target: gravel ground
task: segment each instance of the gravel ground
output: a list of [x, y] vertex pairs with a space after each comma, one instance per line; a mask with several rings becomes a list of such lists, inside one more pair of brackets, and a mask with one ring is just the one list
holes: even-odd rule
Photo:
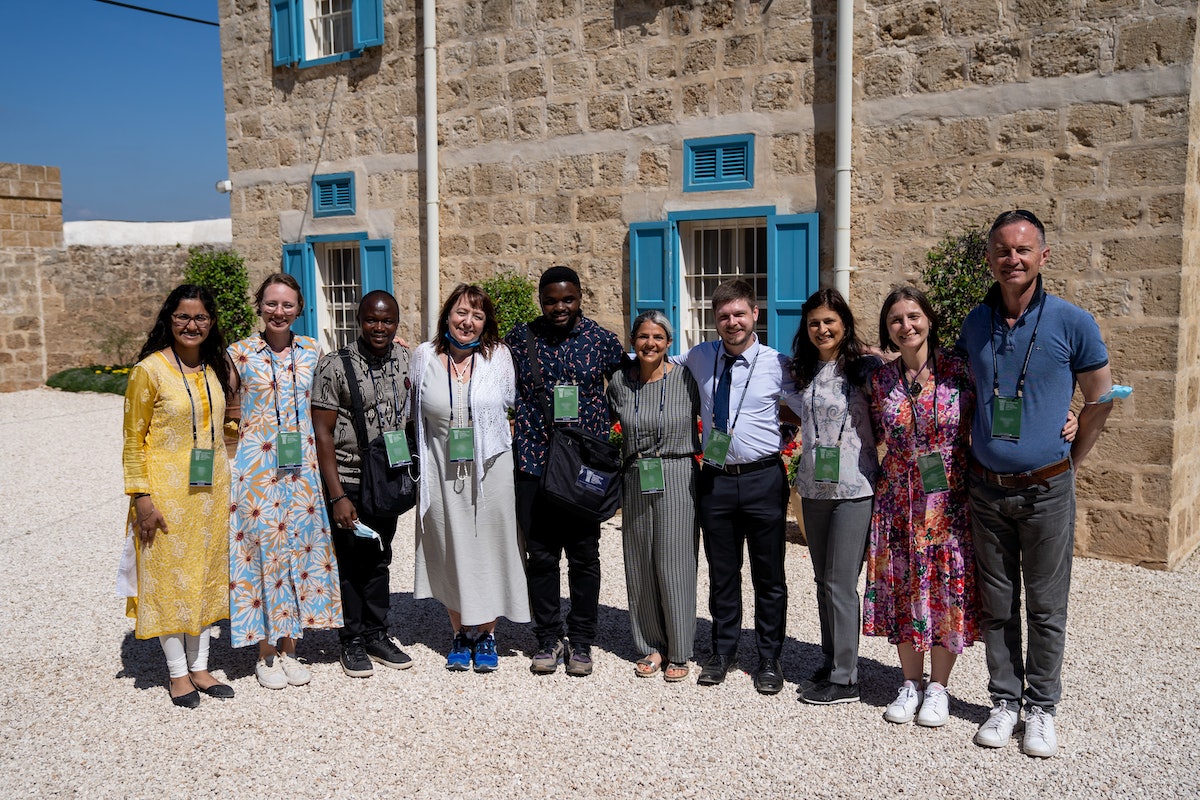
[[[759, 697], [742, 671], [717, 688], [663, 682], [633, 676], [617, 519], [603, 536], [604, 584], [595, 674], [591, 678], [535, 677], [526, 670], [533, 639], [526, 627], [500, 623], [501, 670], [489, 676], [443, 670], [450, 631], [439, 603], [412, 600], [412, 550], [401, 537], [393, 572], [392, 632], [417, 662], [405, 673], [380, 668], [370, 680], [351, 680], [340, 673], [334, 634], [314, 631], [300, 645], [316, 674], [310, 686], [271, 692], [256, 685], [252, 649], [229, 650], [226, 628], [213, 646], [211, 666], [239, 692], [231, 702], [205, 699], [199, 711], [176, 709], [167, 701], [165, 660], [156, 641], [137, 641], [113, 588], [124, 514], [120, 459], [120, 397], [39, 390], [0, 394], [0, 496], [7, 511], [0, 526], [4, 632], [0, 640], [0, 796], [233, 796], [240, 791], [286, 796], [501, 797], [572, 793], [584, 797], [744, 797], [754, 795], [813, 797], [1186, 797], [1200, 795], [1200, 716], [1184, 707], [1200, 697], [1198, 618], [1200, 565], [1195, 557], [1180, 572], [1164, 573], [1086, 559], [1076, 560], [1057, 758], [1029, 759], [1015, 746], [985, 751], [969, 741], [988, 709], [983, 647], [968, 650], [954, 674], [950, 722], [942, 730], [890, 725], [880, 718], [901, 679], [894, 651], [881, 639], [863, 640], [860, 673], [864, 702], [822, 708], [797, 703], [794, 682], [818, 666], [817, 624], [807, 549], [789, 544], [786, 562], [792, 594], [783, 664], [790, 684], [776, 697]], [[701, 616], [696, 639], [706, 644], [710, 623]], [[752, 629], [744, 631], [742, 653], [754, 653]], [[700, 597], [707, 596], [702, 563]]]

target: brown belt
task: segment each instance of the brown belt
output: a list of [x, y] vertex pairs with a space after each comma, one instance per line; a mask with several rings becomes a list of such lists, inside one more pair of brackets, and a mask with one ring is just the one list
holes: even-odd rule
[[1008, 489], [1020, 489], [1029, 488], [1036, 485], [1046, 486], [1049, 479], [1060, 475], [1070, 470], [1072, 466], [1069, 458], [1065, 458], [1060, 461], [1028, 472], [1003, 474], [990, 471], [972, 459], [970, 463], [971, 472], [977, 477], [992, 485]]

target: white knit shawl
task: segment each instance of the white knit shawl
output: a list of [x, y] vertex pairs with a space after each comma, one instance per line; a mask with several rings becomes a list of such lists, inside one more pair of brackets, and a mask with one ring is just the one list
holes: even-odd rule
[[[471, 394], [471, 412], [474, 428], [474, 445], [476, 460], [473, 476], [476, 497], [482, 499], [483, 495], [482, 481], [485, 464], [512, 447], [511, 430], [506, 411], [514, 406], [516, 395], [515, 373], [511, 352], [504, 343], [498, 343], [490, 358], [478, 356], [475, 362]], [[417, 444], [422, 464], [419, 486], [419, 514], [423, 515], [429, 509], [430, 501], [427, 477], [432, 471], [423, 465], [431, 464], [432, 455], [426, 441], [421, 408], [421, 389], [425, 367], [438, 357], [432, 342], [423, 342], [414, 352], [409, 369], [410, 381], [410, 402], [417, 429]]]

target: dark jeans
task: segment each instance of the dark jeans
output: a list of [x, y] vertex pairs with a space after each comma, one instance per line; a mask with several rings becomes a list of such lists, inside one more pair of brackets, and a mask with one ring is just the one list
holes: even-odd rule
[[570, 609], [566, 618], [566, 631], [573, 646], [591, 646], [594, 642], [597, 623], [601, 577], [599, 552], [600, 524], [550, 500], [539, 490], [539, 477], [517, 471], [515, 475], [517, 521], [523, 535], [526, 558], [526, 571], [534, 633], [539, 643], [564, 636], [560, 599], [561, 591], [560, 560], [565, 550], [567, 560]]
[[357, 509], [360, 522], [379, 533], [384, 547], [376, 540], [356, 536], [353, 532], [339, 528], [332, 523], [333, 511], [329, 510], [332, 532], [332, 540], [338, 564], [344, 625], [339, 631], [339, 638], [343, 644], [356, 637], [370, 639], [386, 634], [390, 599], [390, 564], [392, 557], [392, 543], [396, 529], [397, 517], [374, 517], [363, 514], [360, 507], [360, 493], [358, 488], [348, 484], [342, 484], [349, 498]]
[[743, 559], [743, 541], [748, 552], [755, 597], [755, 627], [759, 659], [778, 659], [782, 652], [788, 598], [784, 565], [785, 552], [787, 487], [785, 474], [781, 463], [778, 468], [773, 467], [738, 476], [727, 475], [708, 468], [702, 469], [697, 479], [698, 513], [710, 575], [709, 608], [712, 621], [712, 651], [717, 654], [735, 656], [741, 632], [742, 610], [741, 574]]
[[[1047, 486], [1015, 490], [995, 487], [972, 475], [969, 488], [971, 517], [981, 608], [981, 626], [989, 672], [989, 692], [994, 703], [1004, 699], [1011, 704], [1023, 699], [1026, 706], [1038, 706], [1052, 715], [1061, 697], [1061, 676], [1072, 563], [1076, 504], [1073, 470], [1047, 480]], [[1025, 610], [1028, 635], [1026, 654], [1022, 659], [1021, 601], [1022, 581], [1025, 589]]]

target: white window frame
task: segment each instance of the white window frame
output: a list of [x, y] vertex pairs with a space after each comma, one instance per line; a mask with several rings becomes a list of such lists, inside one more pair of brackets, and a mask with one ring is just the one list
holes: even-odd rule
[[359, 327], [356, 317], [358, 305], [362, 296], [363, 281], [359, 239], [313, 243], [316, 272], [315, 310], [318, 341], [325, 352], [332, 352], [355, 341], [358, 335]]
[[[680, 337], [683, 351], [700, 343], [717, 339], [715, 320], [711, 305], [711, 292], [719, 283], [734, 278], [744, 278], [753, 286], [761, 308], [755, 331], [765, 340], [768, 320], [761, 307], [767, 296], [767, 256], [766, 249], [767, 219], [763, 217], [737, 218], [684, 221], [679, 222], [679, 247]], [[725, 252], [697, 252], [696, 239], [707, 234], [717, 238], [717, 249]]]
[[312, 60], [334, 56], [354, 50], [353, 13], [353, 0], [303, 0], [304, 22], [304, 51], [306, 60]]

